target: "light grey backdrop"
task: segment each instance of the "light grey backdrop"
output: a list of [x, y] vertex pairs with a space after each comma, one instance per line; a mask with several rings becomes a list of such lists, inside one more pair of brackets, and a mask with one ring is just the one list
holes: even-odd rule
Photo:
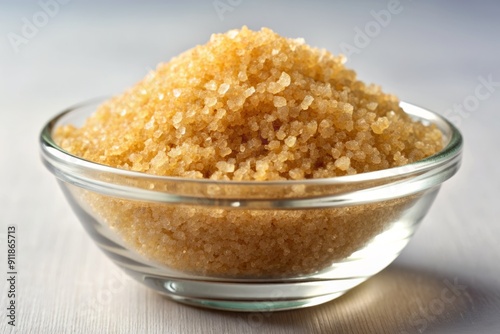
[[[389, 1], [258, 1], [242, 0], [154, 2], [116, 1], [106, 2], [75, 0], [71, 1], [41, 0], [43, 1], [0, 1], [0, 238], [1, 278], [7, 272], [5, 237], [8, 225], [17, 224], [19, 264], [17, 327], [18, 333], [254, 333], [496, 333], [500, 332], [500, 208], [499, 135], [500, 121], [500, 3], [496, 1], [455, 1], [401, 0], [389, 19], [379, 24], [374, 13], [390, 9]], [[66, 204], [52, 176], [43, 167], [38, 156], [37, 136], [44, 122], [66, 107], [93, 97], [117, 93], [134, 84], [158, 63], [207, 40], [212, 32], [222, 32], [245, 24], [254, 29], [266, 26], [285, 36], [304, 37], [309, 44], [351, 54], [348, 66], [356, 69], [361, 79], [379, 84], [402, 99], [448, 115], [461, 129], [465, 138], [464, 162], [461, 171], [444, 186], [433, 207], [414, 238], [397, 261], [386, 270], [357, 289], [336, 301], [312, 309], [272, 314], [247, 315], [200, 310], [170, 302], [125, 277], [90, 241]], [[0, 279], [0, 332], [11, 332], [6, 319], [7, 294], [6, 279]], [[456, 298], [452, 303], [442, 300], [442, 294], [453, 285]], [[367, 38], [361, 38], [359, 31], [368, 32]]]

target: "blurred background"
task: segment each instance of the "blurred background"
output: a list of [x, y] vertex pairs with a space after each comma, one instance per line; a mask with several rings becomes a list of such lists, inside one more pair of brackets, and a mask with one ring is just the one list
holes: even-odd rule
[[[0, 1], [0, 201], [1, 205], [0, 238], [3, 251], [7, 225], [16, 224], [19, 232], [20, 300], [20, 324], [26, 333], [63, 333], [62, 327], [80, 333], [103, 326], [103, 332], [127, 332], [131, 321], [138, 328], [161, 331], [161, 325], [148, 324], [147, 307], [173, 312], [179, 317], [169, 322], [170, 332], [182, 332], [188, 317], [208, 322], [207, 333], [234, 330], [252, 332], [256, 327], [241, 325], [238, 317], [183, 307], [155, 296], [137, 284], [129, 282], [86, 318], [78, 316], [80, 304], [96, 296], [118, 272], [90, 241], [67, 206], [52, 176], [41, 164], [38, 154], [38, 137], [40, 129], [49, 118], [67, 107], [94, 97], [119, 93], [140, 80], [158, 64], [197, 44], [204, 44], [213, 32], [222, 32], [245, 25], [253, 29], [268, 27], [287, 37], [303, 37], [308, 44], [348, 55], [347, 66], [355, 69], [362, 80], [378, 84], [401, 99], [430, 109], [446, 116], [460, 128], [465, 138], [464, 160], [460, 172], [444, 186], [433, 207], [417, 233], [396, 263], [371, 283], [374, 291], [389, 289], [395, 301], [394, 309], [406, 304], [410, 312], [396, 319], [381, 312], [359, 318], [364, 327], [348, 322], [341, 324], [347, 332], [365, 333], [378, 328], [379, 332], [500, 333], [500, 249], [497, 239], [500, 234], [500, 171], [499, 167], [500, 119], [500, 1], [444, 1], [418, 0], [364, 1], [252, 1], [248, 0], [158, 1], [94, 1], [72, 0]], [[439, 296], [444, 280], [466, 282], [472, 297], [463, 310], [445, 309], [420, 322], [411, 323], [409, 313], [423, 314], [422, 306], [407, 305], [409, 299], [420, 300], [428, 276]], [[335, 332], [339, 317], [350, 317], [333, 309], [323, 307], [318, 311], [263, 317], [258, 331], [284, 333], [286, 320], [296, 325], [285, 331]], [[138, 311], [120, 309], [122, 313], [113, 313], [113, 307], [133, 298]], [[412, 289], [416, 293], [399, 302], [394, 285], [401, 289]], [[361, 307], [366, 296], [358, 292], [348, 302]], [[0, 310], [6, 305], [5, 281], [1, 282]], [[381, 320], [392, 324], [388, 327], [376, 327]], [[13, 330], [0, 320], [0, 329]], [[103, 310], [107, 316], [95, 316]]]

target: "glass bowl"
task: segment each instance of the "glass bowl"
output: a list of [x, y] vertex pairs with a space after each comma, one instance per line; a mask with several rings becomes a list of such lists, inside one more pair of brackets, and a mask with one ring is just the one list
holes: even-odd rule
[[401, 103], [402, 108], [415, 119], [436, 125], [443, 132], [444, 148], [438, 154], [405, 166], [349, 176], [295, 181], [255, 182], [217, 181], [158, 176], [117, 169], [81, 159], [61, 149], [52, 138], [53, 129], [64, 124], [81, 125], [103, 100], [99, 99], [70, 108], [53, 118], [41, 131], [41, 154], [44, 164], [56, 177], [68, 201], [84, 227], [102, 251], [129, 275], [153, 289], [177, 301], [210, 308], [239, 311], [267, 311], [293, 309], [320, 304], [336, 298], [380, 271], [392, 262], [406, 245], [431, 205], [442, 183], [458, 170], [461, 158], [462, 138], [458, 130], [448, 121], [434, 113], [407, 103]]

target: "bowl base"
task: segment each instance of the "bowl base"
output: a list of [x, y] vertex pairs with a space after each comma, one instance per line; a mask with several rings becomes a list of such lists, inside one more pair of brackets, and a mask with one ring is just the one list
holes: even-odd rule
[[291, 310], [309, 307], [319, 305], [328, 302], [341, 296], [345, 292], [303, 299], [291, 300], [243, 301], [227, 300], [205, 299], [186, 297], [162, 293], [162, 294], [175, 301], [192, 306], [193, 306], [226, 311], [243, 312], [267, 312]]
[[175, 301], [199, 307], [238, 312], [266, 312], [297, 309], [321, 304], [332, 300], [340, 296], [350, 289], [362, 283], [368, 277], [363, 277], [329, 280], [323, 280], [302, 282], [298, 281], [277, 282], [241, 281], [220, 281], [177, 279], [146, 275], [128, 271], [129, 274], [149, 287]]

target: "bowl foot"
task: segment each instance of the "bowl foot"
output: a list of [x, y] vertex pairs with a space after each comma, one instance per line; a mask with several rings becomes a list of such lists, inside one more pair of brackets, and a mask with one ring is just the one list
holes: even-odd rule
[[348, 278], [344, 279], [309, 281], [305, 282], [297, 281], [266, 282], [260, 281], [218, 281], [179, 279], [164, 278], [155, 276], [146, 276], [138, 277], [132, 274], [143, 283], [169, 298], [182, 303], [200, 307], [229, 311], [246, 312], [267, 312], [296, 309], [313, 306], [327, 302], [339, 297], [347, 291], [365, 281], [368, 277]]
[[227, 311], [244, 312], [268, 312], [290, 310], [314, 306], [328, 302], [341, 296], [344, 292], [339, 293], [303, 299], [291, 300], [269, 300], [243, 301], [227, 300], [205, 299], [186, 297], [168, 294], [165, 294], [167, 297], [181, 303], [193, 306]]

